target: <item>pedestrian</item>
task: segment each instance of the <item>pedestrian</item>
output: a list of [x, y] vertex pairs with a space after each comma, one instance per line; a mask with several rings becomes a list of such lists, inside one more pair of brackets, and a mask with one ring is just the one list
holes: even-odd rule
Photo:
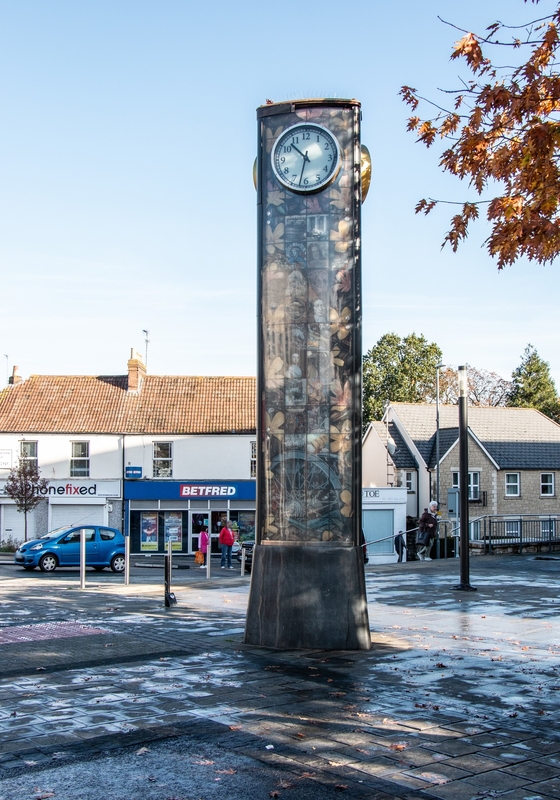
[[432, 560], [429, 556], [433, 543], [437, 535], [437, 529], [438, 523], [437, 516], [437, 503], [432, 501], [422, 515], [419, 522], [419, 526], [418, 543], [420, 546], [417, 551], [419, 560]]
[[200, 532], [199, 537], [199, 548], [202, 553], [204, 557], [204, 561], [200, 568], [205, 570], [207, 563], [207, 555], [208, 551], [209, 541], [208, 529], [205, 527], [203, 527]]
[[220, 531], [219, 538], [219, 542], [221, 546], [221, 569], [233, 569], [231, 558], [232, 548], [234, 541], [234, 536], [229, 518], [224, 523]]
[[395, 548], [395, 551], [398, 555], [398, 563], [401, 563], [403, 560], [403, 554], [406, 549], [406, 545], [404, 535], [404, 533], [401, 529], [395, 536], [394, 544]]

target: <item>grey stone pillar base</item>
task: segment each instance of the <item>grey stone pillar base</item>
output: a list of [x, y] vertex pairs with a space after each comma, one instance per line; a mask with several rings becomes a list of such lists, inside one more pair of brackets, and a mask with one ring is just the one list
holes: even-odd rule
[[363, 553], [361, 547], [349, 547], [281, 544], [277, 545], [256, 545], [254, 549], [251, 584], [245, 634], [245, 643], [258, 646], [287, 649], [369, 650], [371, 645], [365, 584]]

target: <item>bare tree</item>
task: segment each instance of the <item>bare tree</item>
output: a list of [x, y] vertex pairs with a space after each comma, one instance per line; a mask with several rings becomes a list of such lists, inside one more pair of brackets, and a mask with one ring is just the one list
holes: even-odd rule
[[[506, 406], [512, 389], [512, 383], [493, 372], [468, 366], [468, 387], [469, 391], [468, 398], [469, 404], [473, 406]], [[440, 373], [440, 399], [442, 403], [454, 404], [458, 402], [458, 388], [457, 371], [453, 367], [448, 367]]]
[[24, 513], [24, 540], [27, 541], [27, 514], [36, 507], [42, 499], [41, 494], [48, 486], [48, 480], [40, 477], [40, 472], [35, 462], [20, 458], [17, 466], [10, 471], [4, 490], [5, 494], [15, 501], [18, 512]]

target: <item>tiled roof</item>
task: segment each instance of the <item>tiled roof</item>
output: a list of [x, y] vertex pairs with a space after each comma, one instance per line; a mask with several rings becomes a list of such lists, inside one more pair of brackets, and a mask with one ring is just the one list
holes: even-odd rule
[[0, 392], [0, 431], [23, 433], [60, 433], [199, 434], [254, 433], [256, 428], [255, 377], [248, 377], [147, 376], [143, 378], [140, 393], [127, 392], [127, 376], [33, 376]]
[[[389, 435], [394, 441], [396, 448], [395, 452], [391, 457], [396, 468], [401, 469], [416, 469], [418, 465], [395, 424], [391, 421], [389, 424]], [[387, 442], [387, 427], [384, 422], [374, 421], [372, 426], [385, 446]]]
[[[560, 469], [560, 426], [535, 409], [473, 406], [468, 408], [468, 426], [501, 469]], [[435, 467], [436, 404], [393, 403], [392, 407], [415, 443], [421, 455], [430, 468]], [[458, 437], [458, 405], [440, 405], [440, 457], [444, 455]]]

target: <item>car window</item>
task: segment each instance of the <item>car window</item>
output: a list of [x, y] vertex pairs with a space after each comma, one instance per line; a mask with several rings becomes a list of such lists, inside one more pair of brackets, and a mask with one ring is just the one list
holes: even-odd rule
[[69, 530], [67, 526], [63, 526], [65, 527], [58, 528], [51, 531], [45, 534], [40, 537], [42, 539], [47, 539], [59, 537], [60, 535], [64, 533], [64, 531]]
[[114, 530], [103, 528], [99, 528], [101, 540], [111, 540], [115, 538], [116, 533]]
[[[63, 538], [59, 543], [64, 544], [75, 543], [80, 541], [80, 528], [72, 531]], [[95, 532], [95, 528], [85, 528], [85, 538], [86, 542], [93, 541]]]

